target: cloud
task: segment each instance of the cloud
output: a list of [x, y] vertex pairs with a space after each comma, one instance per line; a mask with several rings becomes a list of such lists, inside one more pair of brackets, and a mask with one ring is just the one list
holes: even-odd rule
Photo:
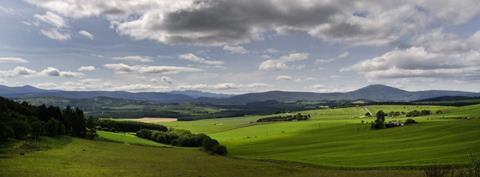
[[94, 71], [96, 68], [93, 66], [82, 66], [78, 68], [78, 71], [82, 72], [87, 71]]
[[24, 76], [36, 74], [36, 71], [25, 67], [18, 66], [11, 70], [8, 70], [0, 71], [0, 76], [3, 77], [7, 77]]
[[222, 45], [237, 44], [262, 39], [267, 32], [274, 32], [278, 34], [293, 33], [305, 33], [311, 36], [330, 42], [341, 42], [354, 45], [384, 45], [398, 40], [405, 36], [421, 31], [430, 26], [440, 23], [456, 25], [469, 21], [480, 13], [477, 0], [463, 0], [453, 2], [448, 0], [402, 1], [365, 1], [353, 3], [351, 1], [303, 0], [296, 1], [286, 0], [265, 1], [251, 0], [234, 1], [230, 0], [185, 0], [181, 1], [171, 0], [146, 0], [142, 1], [130, 0], [99, 1], [93, 0], [28, 0], [26, 1], [37, 6], [73, 19], [103, 16], [110, 22], [112, 27], [121, 35], [129, 36], [136, 40], [147, 39], [169, 44], [174, 43], [184, 43], [206, 45]]
[[330, 63], [336, 61], [338, 59], [340, 59], [348, 57], [351, 54], [348, 52], [344, 52], [335, 57], [327, 59], [318, 59], [317, 58], [316, 63]]
[[114, 57], [111, 59], [124, 61], [139, 62], [153, 62], [153, 61], [152, 57], [148, 56], [124, 56], [120, 57]]
[[27, 63], [29, 62], [25, 59], [18, 57], [0, 57], [0, 63]]
[[309, 55], [308, 53], [291, 53], [291, 54], [283, 56], [277, 59], [270, 59], [265, 61], [260, 64], [258, 69], [260, 70], [269, 71], [273, 71], [284, 70], [289, 68], [287, 64], [287, 63], [305, 60], [308, 59]]
[[7, 15], [12, 16], [16, 14], [16, 11], [14, 9], [6, 7], [0, 6], [0, 15], [3, 13]]
[[68, 27], [68, 25], [66, 21], [60, 16], [56, 14], [49, 11], [48, 11], [43, 15], [35, 14], [34, 17], [36, 19], [53, 26], [57, 28], [63, 28]]
[[294, 79], [290, 76], [284, 75], [279, 75], [281, 76], [277, 76], [276, 79], [277, 80], [290, 80]]
[[223, 48], [223, 50], [227, 51], [231, 53], [238, 54], [244, 54], [248, 53], [248, 49], [247, 51], [244, 47], [240, 46], [235, 46], [225, 45]]
[[151, 90], [155, 90], [155, 91], [168, 89], [168, 87], [158, 85], [142, 84], [127, 84], [129, 85], [116, 86], [112, 88], [112, 90], [119, 91], [140, 91]]
[[177, 86], [177, 89], [184, 90], [238, 90], [245, 89], [243, 90], [254, 89], [269, 87], [271, 86], [269, 84], [261, 83], [244, 84], [226, 83], [218, 83], [220, 84], [215, 84], [211, 85], [207, 84], [184, 85], [181, 85]]
[[94, 38], [94, 35], [87, 31], [83, 30], [81, 31], [78, 32], [78, 33], [83, 36], [91, 40], [95, 39]]
[[70, 40], [71, 38], [71, 34], [67, 32], [63, 32], [56, 28], [50, 28], [52, 29], [45, 30], [41, 30], [41, 33], [45, 36], [49, 38], [54, 40], [61, 41]]
[[5, 77], [27, 76], [31, 75], [32, 76], [43, 76], [62, 77], [76, 77], [81, 76], [84, 74], [75, 72], [67, 71], [60, 71], [59, 69], [52, 67], [48, 67], [45, 69], [39, 72], [35, 70], [24, 67], [18, 66], [11, 70], [0, 71], [0, 76]]
[[197, 72], [204, 71], [201, 69], [188, 67], [168, 66], [151, 66], [133, 65], [133, 66], [121, 63], [117, 63], [119, 64], [105, 64], [104, 67], [108, 69], [111, 69], [118, 73], [131, 73], [133, 72], [143, 74], [174, 74], [188, 72]]
[[405, 49], [397, 49], [386, 53], [380, 56], [362, 61], [345, 70], [352, 70], [362, 74], [367, 78], [372, 80], [383, 79], [421, 78], [435, 78], [444, 79], [467, 80], [476, 80], [480, 79], [480, 52], [472, 50], [464, 52], [454, 53], [443, 53], [430, 51], [423, 47], [412, 47]]
[[187, 54], [182, 54], [177, 57], [182, 60], [186, 60], [191, 62], [203, 64], [210, 65], [223, 65], [224, 63], [223, 61], [219, 61], [209, 60], [206, 59], [195, 55], [196, 54], [190, 53], [185, 53]]
[[165, 76], [162, 76], [160, 79], [160, 80], [169, 84], [173, 84], [173, 79], [169, 77]]
[[47, 68], [39, 72], [40, 74], [48, 76], [57, 77], [76, 77], [84, 75], [82, 73], [67, 71], [60, 71], [59, 69], [52, 67], [47, 67]]

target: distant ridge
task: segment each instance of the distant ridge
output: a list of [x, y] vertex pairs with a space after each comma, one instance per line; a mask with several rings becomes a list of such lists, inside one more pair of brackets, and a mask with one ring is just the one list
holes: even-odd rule
[[36, 88], [31, 86], [15, 87], [0, 86], [0, 96], [12, 98], [47, 97], [57, 97], [75, 99], [83, 99], [101, 97], [108, 97], [120, 99], [151, 101], [166, 103], [197, 102], [224, 104], [244, 104], [252, 102], [259, 102], [273, 100], [283, 102], [289, 102], [301, 100], [311, 101], [326, 100], [366, 100], [378, 102], [406, 102], [446, 96], [479, 97], [480, 93], [457, 91], [431, 90], [425, 91], [408, 91], [384, 85], [371, 85], [349, 92], [320, 93], [308, 92], [273, 91], [254, 93], [250, 93], [238, 95], [229, 95], [190, 90], [184, 91], [160, 92], [142, 92], [136, 93], [121, 91], [75, 91], [45, 90]]

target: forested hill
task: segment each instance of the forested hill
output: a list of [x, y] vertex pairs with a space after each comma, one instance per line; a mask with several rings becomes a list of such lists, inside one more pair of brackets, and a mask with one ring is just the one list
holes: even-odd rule
[[78, 109], [72, 109], [68, 107], [62, 111], [59, 107], [48, 106], [50, 107], [43, 106], [33, 106], [25, 102], [19, 103], [13, 101], [2, 97], [0, 97], [0, 142], [5, 141], [11, 138], [19, 139], [32, 138], [37, 138], [44, 135], [48, 136], [69, 135], [80, 137], [84, 137], [88, 136], [88, 132], [86, 126], [87, 123], [82, 110]]

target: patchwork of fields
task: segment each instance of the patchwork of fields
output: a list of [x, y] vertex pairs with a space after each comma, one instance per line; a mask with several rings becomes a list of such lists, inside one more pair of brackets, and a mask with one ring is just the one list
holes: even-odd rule
[[[231, 156], [255, 159], [265, 159], [300, 162], [328, 167], [343, 168], [411, 167], [425, 166], [437, 164], [460, 165], [467, 162], [469, 154], [479, 154], [480, 144], [480, 119], [474, 118], [479, 115], [480, 105], [462, 107], [422, 106], [374, 106], [316, 110], [302, 112], [302, 114], [310, 114], [313, 118], [308, 121], [269, 123], [254, 123], [260, 116], [252, 116], [233, 118], [204, 120], [191, 122], [173, 122], [164, 124], [173, 128], [186, 129], [196, 132], [206, 133], [217, 139], [228, 147]], [[424, 109], [433, 111], [433, 115], [414, 118], [420, 124], [381, 130], [371, 130], [369, 122], [375, 119], [365, 117], [366, 109], [374, 113], [380, 110], [405, 112]], [[387, 120], [405, 120], [404, 115], [396, 118], [387, 118]], [[434, 114], [438, 110], [442, 110], [443, 114]]]
[[[44, 138], [40, 143], [43, 148], [27, 151], [25, 155], [20, 155], [24, 146], [19, 142], [0, 148], [0, 176], [65, 176], [84, 177], [107, 176], [200, 176], [204, 177], [229, 176], [267, 177], [272, 176], [323, 176], [327, 177], [407, 176], [412, 177], [425, 175], [418, 168], [433, 165], [462, 165], [467, 163], [469, 154], [479, 155], [480, 143], [480, 105], [462, 107], [422, 106], [372, 106], [302, 111], [301, 114], [311, 114], [311, 119], [306, 121], [266, 123], [256, 123], [257, 119], [271, 115], [188, 121], [158, 122], [171, 128], [190, 130], [195, 133], [206, 133], [228, 147], [229, 153], [227, 157], [213, 156], [203, 152], [196, 148], [181, 148], [168, 146], [137, 137], [130, 133], [116, 133], [99, 131], [99, 140], [94, 141], [74, 138], [62, 138], [58, 139]], [[369, 122], [375, 119], [364, 115], [369, 111], [374, 113], [380, 110], [405, 112], [424, 109], [433, 111], [432, 115], [413, 118], [420, 123], [414, 125], [371, 131]], [[404, 115], [394, 118], [388, 117], [386, 121], [395, 120], [405, 120]], [[441, 110], [443, 114], [435, 114], [436, 110]]]

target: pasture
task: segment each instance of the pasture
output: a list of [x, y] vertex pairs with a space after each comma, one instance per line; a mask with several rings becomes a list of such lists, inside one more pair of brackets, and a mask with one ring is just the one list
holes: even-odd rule
[[[233, 118], [215, 119], [186, 122], [172, 122], [163, 124], [173, 128], [186, 129], [196, 132], [207, 133], [228, 147], [231, 156], [253, 159], [264, 159], [299, 162], [327, 167], [342, 168], [413, 168], [432, 165], [461, 165], [468, 162], [469, 153], [479, 155], [480, 143], [480, 120], [476, 118], [480, 109], [479, 105], [461, 107], [402, 105], [380, 105], [376, 106], [355, 107], [334, 109], [323, 109], [307, 111], [302, 111], [302, 114], [309, 114], [313, 117], [308, 121], [267, 123], [255, 123], [256, 119], [266, 116], [249, 116]], [[373, 112], [381, 110], [406, 112], [414, 110], [431, 110], [433, 115], [413, 118], [420, 123], [415, 125], [379, 130], [370, 130], [370, 123], [374, 118], [364, 117], [367, 109]], [[387, 117], [387, 121], [394, 120], [406, 120], [405, 115], [397, 117]], [[436, 110], [442, 110], [443, 114], [435, 114]], [[464, 117], [471, 117], [471, 119], [464, 119]]]
[[[142, 146], [111, 142], [86, 140], [74, 138], [66, 140], [51, 139], [45, 140], [52, 148], [47, 150], [29, 152], [22, 156], [12, 151], [0, 160], [0, 176], [59, 177], [102, 177], [106, 176], [125, 177], [193, 177], [221, 177], [225, 176], [246, 177], [321, 177], [365, 177], [378, 176], [401, 177], [405, 176], [418, 177], [423, 175], [422, 171], [408, 170], [365, 170], [361, 171], [324, 169], [301, 164], [289, 163], [280, 163], [231, 158], [227, 157], [210, 155], [197, 149], [187, 148], [165, 148], [149, 146]], [[14, 149], [19, 147], [13, 145], [8, 147]], [[2, 146], [2, 151], [8, 148]]]

